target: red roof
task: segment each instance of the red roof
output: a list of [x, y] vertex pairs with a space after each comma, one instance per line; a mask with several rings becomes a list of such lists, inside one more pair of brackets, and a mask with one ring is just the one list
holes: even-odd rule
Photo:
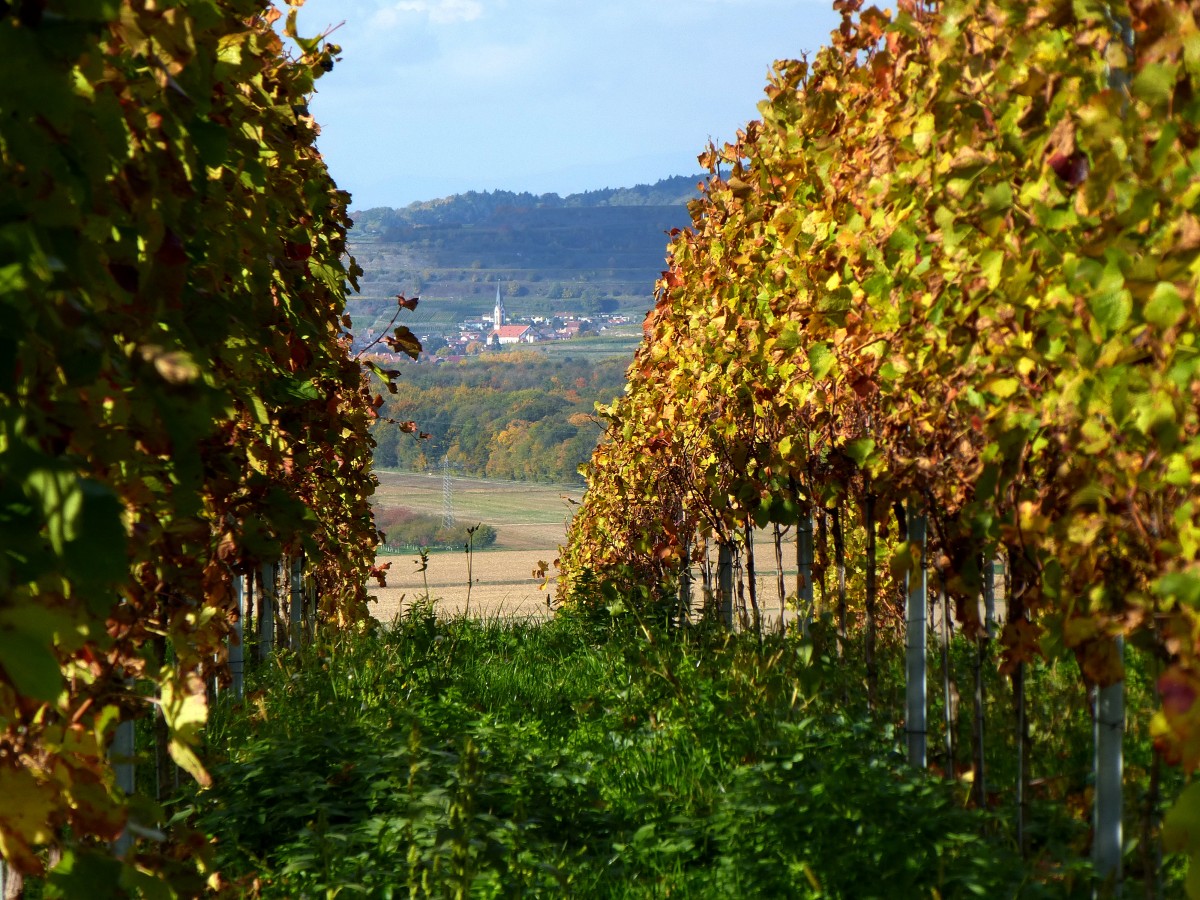
[[511, 337], [518, 338], [522, 336], [530, 329], [530, 325], [504, 325], [493, 331], [500, 337]]

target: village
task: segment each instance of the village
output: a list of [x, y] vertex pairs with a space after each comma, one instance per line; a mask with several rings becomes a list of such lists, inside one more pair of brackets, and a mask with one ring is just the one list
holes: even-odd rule
[[[629, 315], [618, 313], [581, 314], [577, 312], [563, 311], [548, 315], [510, 317], [505, 311], [503, 294], [498, 283], [492, 314], [465, 318], [449, 330], [416, 333], [423, 349], [422, 359], [435, 361], [453, 361], [506, 347], [569, 340], [586, 335], [603, 333], [613, 326], [629, 325], [633, 320]], [[372, 356], [393, 356], [375, 342], [379, 335], [371, 327], [358, 336], [355, 343], [373, 345]]]

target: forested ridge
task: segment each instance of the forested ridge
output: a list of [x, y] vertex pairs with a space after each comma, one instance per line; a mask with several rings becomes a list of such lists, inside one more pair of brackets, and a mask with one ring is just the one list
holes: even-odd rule
[[687, 202], [697, 196], [698, 177], [676, 176], [651, 185], [595, 191], [569, 196], [519, 194], [505, 191], [471, 192], [398, 209], [372, 209], [355, 214], [350, 246], [365, 268], [362, 296], [352, 301], [350, 311], [360, 332], [392, 313], [388, 298], [397, 293], [422, 296], [426, 300], [413, 319], [423, 329], [437, 331], [490, 312], [497, 285], [504, 291], [509, 316], [595, 315], [603, 312], [628, 314], [639, 320], [650, 306], [654, 282], [662, 270], [667, 233], [688, 223]]
[[433, 200], [416, 202], [400, 209], [382, 207], [352, 212], [356, 230], [365, 235], [381, 235], [394, 228], [406, 225], [419, 227], [448, 224], [467, 225], [490, 221], [498, 214], [540, 209], [551, 210], [568, 210], [637, 207], [680, 207], [696, 197], [698, 183], [704, 178], [698, 174], [693, 176], [674, 176], [655, 183], [587, 191], [562, 197], [555, 193], [536, 195], [528, 192], [494, 191], [471, 191]]

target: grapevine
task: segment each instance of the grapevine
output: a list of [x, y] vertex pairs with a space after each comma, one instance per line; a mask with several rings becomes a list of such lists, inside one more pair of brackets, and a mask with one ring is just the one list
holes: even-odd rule
[[[1140, 644], [1162, 659], [1162, 707], [1152, 723], [1161, 754], [1192, 772], [1200, 765], [1200, 496], [1200, 312], [1195, 295], [1200, 268], [1200, 24], [1193, 4], [1163, 0], [1117, 4], [954, 0], [932, 6], [902, 1], [895, 15], [841, 0], [842, 25], [813, 59], [777, 62], [756, 119], [731, 142], [700, 156], [709, 171], [689, 229], [675, 236], [625, 395], [605, 410], [608, 435], [586, 470], [589, 486], [563, 556], [562, 598], [572, 601], [576, 583], [639, 571], [709, 534], [736, 534], [738, 523], [792, 522], [810, 510], [869, 501], [881, 510], [905, 503], [929, 516], [931, 563], [967, 634], [980, 635], [981, 562], [1005, 555], [1018, 584], [1000, 640], [1008, 672], [1047, 652], [1073, 652], [1088, 683], [1107, 686], [1123, 677], [1118, 637]], [[894, 545], [890, 571], [899, 582], [919, 564], [920, 552], [902, 540]], [[659, 579], [668, 588], [678, 564]]]
[[[222, 678], [235, 616], [233, 581], [263, 561], [304, 554], [324, 620], [341, 626], [366, 619], [366, 580], [378, 539], [367, 500], [373, 490], [368, 427], [381, 403], [350, 354], [344, 298], [361, 272], [346, 252], [348, 195], [337, 189], [315, 147], [318, 128], [306, 109], [316, 79], [333, 67], [339, 47], [296, 34], [294, 17], [258, 0], [161, 4], [115, 1], [0, 4], [0, 178], [0, 797], [0, 852], [16, 871], [41, 874], [50, 848], [77, 874], [103, 857], [134, 814], [146, 835], [162, 825], [152, 807], [134, 804], [116, 787], [106, 752], [118, 722], [155, 713], [165, 719], [172, 758], [202, 784], [209, 779], [196, 747], [207, 715], [207, 682]], [[129, 886], [140, 877], [206, 875], [204, 853], [180, 840], [136, 843], [115, 875], [97, 862], [94, 869]]]

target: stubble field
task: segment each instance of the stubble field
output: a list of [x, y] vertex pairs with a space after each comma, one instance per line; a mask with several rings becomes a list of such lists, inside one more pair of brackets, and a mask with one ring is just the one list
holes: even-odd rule
[[[563, 541], [572, 503], [583, 495], [579, 487], [510, 482], [455, 477], [450, 479], [452, 511], [456, 520], [470, 525], [480, 521], [497, 529], [497, 541], [491, 549], [472, 553], [470, 581], [468, 577], [468, 555], [461, 551], [430, 553], [426, 572], [421, 572], [417, 553], [380, 556], [380, 562], [391, 562], [386, 588], [371, 591], [379, 599], [371, 611], [376, 618], [386, 623], [428, 592], [440, 614], [451, 616], [467, 611], [468, 597], [471, 612], [485, 617], [540, 618], [550, 615], [547, 600], [553, 596], [554, 582], [541, 591], [541, 581], [532, 576], [540, 561], [553, 562]], [[441, 475], [378, 471], [380, 486], [375, 497], [377, 505], [407, 507], [422, 513], [443, 514], [443, 479]]]

